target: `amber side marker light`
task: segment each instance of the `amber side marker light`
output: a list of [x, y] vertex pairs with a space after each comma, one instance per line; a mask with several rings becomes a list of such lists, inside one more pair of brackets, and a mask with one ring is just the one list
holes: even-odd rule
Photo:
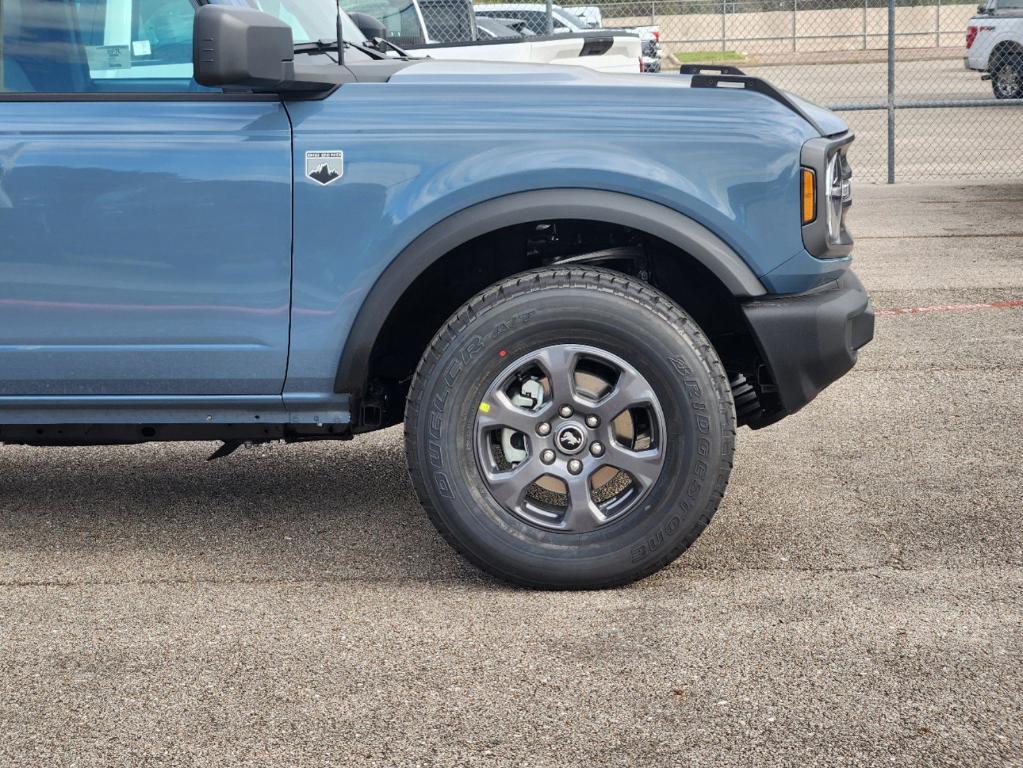
[[801, 214], [802, 224], [805, 225], [813, 222], [816, 217], [816, 193], [815, 174], [813, 170], [808, 168], [801, 169]]

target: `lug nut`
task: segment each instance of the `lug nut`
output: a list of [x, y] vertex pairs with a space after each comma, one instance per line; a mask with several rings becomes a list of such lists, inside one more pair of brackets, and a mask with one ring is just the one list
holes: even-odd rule
[[540, 455], [541, 462], [548, 465], [553, 463], [556, 459], [556, 455], [554, 451], [550, 449], [545, 449], [547, 450], [542, 451]]
[[604, 446], [599, 442], [595, 442], [590, 445], [590, 452], [594, 457], [598, 457], [603, 455], [604, 451]]
[[559, 411], [560, 416], [564, 418], [568, 418], [572, 416], [574, 411], [571, 406], [567, 405], [563, 405]]
[[543, 422], [537, 426], [536, 432], [541, 436], [548, 436], [551, 432], [551, 426], [548, 422]]
[[600, 423], [599, 418], [595, 415], [588, 415], [585, 420], [587, 427], [594, 429], [598, 427]]
[[577, 459], [574, 459], [568, 462], [568, 469], [570, 473], [574, 475], [578, 475], [583, 469], [583, 465], [581, 461]]

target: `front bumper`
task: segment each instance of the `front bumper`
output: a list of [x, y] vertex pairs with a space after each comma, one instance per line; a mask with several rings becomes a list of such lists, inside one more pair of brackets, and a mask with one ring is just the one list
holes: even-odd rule
[[809, 293], [757, 299], [743, 305], [743, 311], [769, 373], [768, 381], [762, 382], [764, 390], [773, 389], [780, 406], [761, 423], [750, 426], [764, 426], [787, 414], [795, 413], [855, 365], [858, 350], [872, 340], [874, 332], [874, 311], [863, 285], [851, 271], [847, 271], [837, 280]]

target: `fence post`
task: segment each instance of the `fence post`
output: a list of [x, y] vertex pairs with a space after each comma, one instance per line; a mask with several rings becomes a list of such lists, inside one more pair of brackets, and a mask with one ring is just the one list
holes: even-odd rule
[[867, 50], [868, 44], [868, 0], [864, 0], [863, 5], [862, 23], [863, 41], [863, 50]]
[[650, 25], [652, 26], [656, 25], [656, 21], [655, 2], [652, 1], [650, 5]]
[[722, 0], [721, 29], [721, 51], [726, 51], [726, 24], [727, 0]]
[[895, 183], [895, 90], [895, 0], [888, 0], [887, 85], [887, 179], [889, 184]]
[[936, 47], [941, 48], [941, 0], [937, 0], [936, 5], [936, 30], [935, 37]]
[[553, 34], [553, 0], [546, 0], [546, 29], [548, 35]]
[[798, 0], [793, 0], [792, 11], [792, 22], [791, 26], [792, 46], [792, 50], [794, 53], [797, 49], [797, 16]]

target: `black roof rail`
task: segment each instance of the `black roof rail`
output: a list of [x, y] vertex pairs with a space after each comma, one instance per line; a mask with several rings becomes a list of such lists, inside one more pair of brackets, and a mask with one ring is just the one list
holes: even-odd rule
[[715, 75], [693, 74], [690, 83], [692, 88], [717, 88], [723, 86], [727, 88], [735, 88], [754, 91], [770, 98], [781, 104], [804, 119], [821, 135], [825, 135], [820, 125], [787, 95], [763, 79], [751, 76], [726, 74]]
[[745, 73], [737, 67], [728, 65], [698, 64], [683, 64], [680, 68], [680, 74], [687, 75], [693, 75], [702, 74], [706, 72], [715, 72], [719, 74], [726, 75], [745, 76]]

